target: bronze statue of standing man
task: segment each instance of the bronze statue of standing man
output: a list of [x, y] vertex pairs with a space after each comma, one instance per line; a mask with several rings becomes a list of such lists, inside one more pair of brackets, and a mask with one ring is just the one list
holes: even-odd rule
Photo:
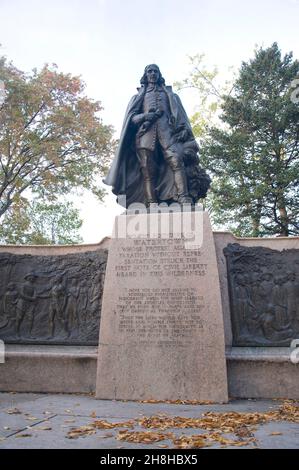
[[192, 132], [188, 118], [179, 98], [165, 82], [157, 65], [151, 64], [146, 67], [137, 96], [133, 96], [128, 106], [117, 152], [109, 172], [104, 182], [112, 187], [113, 193], [117, 195], [119, 203], [127, 207], [136, 202], [143, 203], [147, 206], [153, 203], [165, 202], [169, 204], [175, 202], [182, 204], [193, 204], [201, 197], [205, 197], [210, 183], [210, 178], [198, 165], [199, 160], [197, 153], [199, 149]]

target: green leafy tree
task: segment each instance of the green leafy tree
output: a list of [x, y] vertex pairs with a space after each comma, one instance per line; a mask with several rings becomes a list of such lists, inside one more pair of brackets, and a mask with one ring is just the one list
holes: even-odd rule
[[13, 244], [70, 244], [83, 242], [78, 232], [82, 224], [82, 220], [80, 219], [79, 212], [70, 202], [62, 202], [50, 203], [46, 201], [35, 201], [29, 202], [25, 200], [13, 205], [11, 209], [4, 214], [0, 230], [0, 240]]
[[21, 198], [18, 202], [16, 201], [6, 212], [1, 218], [0, 229], [0, 243], [7, 244], [21, 244], [26, 243], [27, 239], [26, 234], [30, 225], [30, 217], [27, 212], [29, 203]]
[[[189, 56], [189, 60], [191, 68], [189, 76], [183, 80], [175, 82], [174, 85], [178, 92], [188, 89], [194, 92], [196, 103], [195, 111], [190, 118], [194, 134], [198, 138], [204, 138], [212, 124], [219, 125], [219, 114], [224, 94], [231, 94], [232, 90], [232, 84], [231, 80], [220, 81], [219, 72], [216, 66], [210, 69], [207, 66], [205, 62], [205, 54], [198, 54], [194, 56]], [[233, 72], [232, 67], [228, 67], [231, 75]]]
[[202, 156], [202, 164], [209, 170], [213, 179], [212, 190], [209, 202], [214, 222], [226, 225], [239, 235], [246, 236], [261, 236], [270, 235], [287, 236], [299, 233], [299, 194], [298, 189], [299, 177], [299, 105], [291, 99], [294, 92], [292, 85], [293, 81], [299, 74], [299, 62], [293, 59], [292, 52], [282, 56], [279, 46], [275, 42], [270, 48], [256, 50], [254, 58], [247, 63], [243, 62], [231, 94], [227, 94], [222, 97], [222, 126], [212, 126], [201, 140]]
[[34, 69], [31, 74], [26, 74], [7, 61], [4, 57], [0, 57], [0, 80], [2, 84], [0, 107], [0, 218], [15, 205], [19, 205], [28, 199], [28, 195], [40, 195], [44, 198], [52, 200], [61, 195], [69, 193], [74, 188], [86, 188], [102, 199], [103, 193], [99, 186], [99, 179], [106, 172], [113, 148], [112, 130], [110, 126], [104, 125], [100, 116], [101, 104], [88, 98], [84, 93], [85, 86], [80, 78], [58, 72], [57, 67], [45, 65], [40, 71]]

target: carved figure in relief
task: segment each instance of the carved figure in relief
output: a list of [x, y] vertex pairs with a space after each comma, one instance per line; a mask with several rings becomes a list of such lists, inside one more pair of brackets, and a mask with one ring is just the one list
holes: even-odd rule
[[67, 290], [66, 314], [67, 329], [70, 335], [72, 329], [79, 327], [79, 315], [78, 310], [79, 296], [80, 288], [78, 284], [78, 279], [73, 279], [70, 285]]
[[35, 283], [37, 276], [35, 273], [31, 272], [24, 277], [25, 281], [21, 286], [19, 293], [19, 297], [16, 303], [16, 332], [18, 337], [22, 336], [21, 335], [21, 327], [25, 319], [29, 327], [29, 333], [31, 336], [33, 327], [34, 321], [36, 295]]
[[293, 272], [288, 272], [286, 278], [285, 283], [286, 303], [288, 314], [288, 316], [293, 328], [299, 330], [299, 285], [298, 276]]
[[69, 334], [67, 317], [65, 313], [65, 309], [67, 297], [66, 294], [63, 276], [58, 277], [51, 290], [50, 305], [49, 321], [49, 325], [50, 333], [51, 337], [54, 337], [55, 333], [56, 323], [60, 323], [62, 327], [67, 335]]
[[14, 320], [14, 316], [16, 312], [16, 307], [19, 295], [18, 291], [15, 284], [16, 283], [10, 282], [7, 287], [5, 293], [3, 297], [3, 314], [1, 318], [0, 325], [0, 329], [5, 328], [8, 324]]

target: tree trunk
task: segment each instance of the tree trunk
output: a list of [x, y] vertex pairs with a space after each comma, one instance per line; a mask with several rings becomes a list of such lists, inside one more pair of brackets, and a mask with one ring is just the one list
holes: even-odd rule
[[280, 203], [278, 207], [281, 221], [281, 225], [280, 236], [289, 236], [289, 221], [288, 216], [285, 205], [281, 200]]
[[260, 234], [260, 218], [254, 217], [252, 217], [252, 236], [254, 237], [258, 237]]
[[251, 208], [251, 212], [252, 214], [251, 218], [252, 222], [252, 236], [255, 237], [259, 237], [260, 235], [260, 223], [261, 217], [262, 203], [261, 199], [258, 199], [257, 203], [256, 208]]

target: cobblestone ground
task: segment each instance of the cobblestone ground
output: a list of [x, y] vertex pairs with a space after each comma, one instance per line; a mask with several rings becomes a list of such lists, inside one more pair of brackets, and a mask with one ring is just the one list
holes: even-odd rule
[[[298, 403], [281, 400], [231, 400], [227, 405], [151, 403], [96, 400], [93, 396], [85, 395], [10, 393], [0, 393], [0, 449], [127, 449], [196, 448], [200, 447], [215, 448], [235, 448], [299, 449]], [[279, 411], [285, 406], [287, 413]]]

